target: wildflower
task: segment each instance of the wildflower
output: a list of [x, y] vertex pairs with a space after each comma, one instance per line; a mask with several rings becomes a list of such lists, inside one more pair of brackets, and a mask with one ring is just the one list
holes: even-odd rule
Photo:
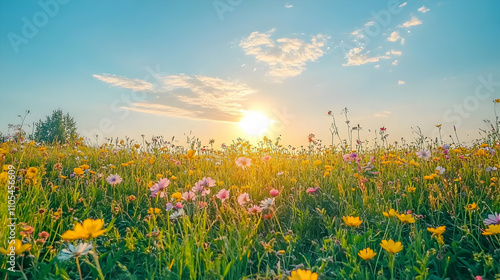
[[377, 255], [373, 250], [368, 247], [368, 248], [361, 250], [358, 252], [358, 256], [362, 258], [364, 260], [371, 260], [376, 255]]
[[414, 217], [410, 214], [399, 214], [401, 215], [397, 215], [397, 216], [401, 222], [406, 223], [415, 223], [415, 221]]
[[169, 219], [174, 220], [175, 220], [183, 216], [184, 216], [185, 213], [183, 209], [180, 209], [176, 211], [169, 216]]
[[170, 182], [171, 181], [166, 178], [159, 180], [158, 183], [157, 183], [150, 187], [151, 195], [149, 196], [153, 197], [156, 197], [158, 193], [159, 192], [163, 190], [169, 186]]
[[260, 208], [265, 209], [267, 209], [273, 206], [274, 204], [275, 198], [267, 198], [263, 200], [260, 203]]
[[61, 261], [65, 261], [72, 258], [75, 258], [86, 255], [93, 248], [92, 244], [86, 243], [82, 243], [78, 244], [76, 249], [74, 245], [70, 243], [67, 249], [62, 249], [60, 253], [57, 258]]
[[342, 217], [342, 218], [346, 225], [352, 227], [358, 227], [360, 226], [362, 222], [359, 217], [346, 216]]
[[272, 159], [273, 158], [269, 155], [266, 155], [261, 158], [262, 161], [266, 162]]
[[466, 206], [466, 210], [471, 211], [477, 210], [478, 208], [477, 204], [475, 202], [471, 204], [469, 204]]
[[94, 219], [86, 219], [82, 224], [78, 223], [75, 226], [73, 230], [69, 230], [62, 234], [61, 238], [64, 240], [70, 240], [95, 238], [102, 235], [107, 231], [102, 229], [105, 220], [101, 219], [92, 220]]
[[248, 208], [248, 213], [251, 214], [256, 214], [262, 212], [262, 208], [256, 205], [253, 205]]
[[395, 211], [395, 210], [391, 208], [388, 212], [383, 212], [383, 216], [388, 217], [392, 217], [398, 215], [397, 211]]
[[192, 191], [188, 191], [190, 192], [186, 192], [182, 194], [182, 199], [186, 201], [190, 201], [195, 199], [196, 194]]
[[380, 244], [383, 249], [390, 253], [395, 254], [399, 252], [403, 249], [404, 246], [398, 241], [399, 242], [395, 242], [391, 239], [389, 240], [382, 240], [382, 242]]
[[312, 194], [316, 193], [316, 191], [320, 189], [319, 188], [317, 185], [315, 188], [308, 188], [306, 191], [307, 193]]
[[227, 199], [229, 198], [230, 191], [225, 189], [221, 189], [216, 196], [217, 198], [221, 199], [222, 203], [223, 202]]
[[182, 202], [177, 202], [175, 206], [174, 207], [174, 208], [179, 209], [183, 208], [183, 206]]
[[178, 203], [182, 198], [182, 194], [180, 192], [176, 192], [172, 194], [171, 197], [177, 201]]
[[313, 165], [316, 166], [320, 165], [322, 163], [321, 160], [317, 160], [313, 162]]
[[147, 212], [148, 215], [149, 213], [149, 215], [161, 213], [161, 209], [157, 208], [149, 208]]
[[216, 180], [215, 180], [210, 177], [204, 177], [203, 179], [198, 181], [195, 185], [197, 187], [201, 187], [205, 188], [214, 187], [216, 184]]
[[485, 225], [498, 224], [500, 224], [500, 214], [496, 213], [494, 214], [489, 214], [487, 219], [486, 219], [483, 221]]
[[433, 228], [427, 228], [428, 231], [432, 233], [433, 237], [435, 235], [441, 235], [445, 232], [446, 228], [446, 226], [439, 226], [441, 227]]
[[84, 170], [81, 168], [74, 168], [74, 174], [78, 176], [80, 176], [84, 174]]
[[[22, 244], [22, 241], [18, 239], [14, 239], [16, 240], [10, 240], [6, 249], [2, 248], [0, 248], [0, 252], [6, 255], [11, 254], [12, 251], [14, 251], [15, 255], [20, 255], [24, 252], [32, 248], [30, 244]], [[11, 250], [12, 247], [14, 247], [14, 250]], [[14, 242], [14, 244], [11, 243]]]
[[122, 182], [122, 178], [117, 174], [113, 174], [109, 175], [106, 179], [106, 180], [109, 184], [113, 186], [118, 184]]
[[275, 189], [273, 189], [270, 191], [270, 195], [274, 197], [275, 197], [279, 195], [279, 191]]
[[82, 165], [81, 164], [80, 168], [85, 171], [86, 170], [90, 168], [90, 166], [86, 164]]
[[309, 270], [305, 270], [299, 269], [291, 272], [291, 276], [288, 277], [289, 280], [316, 280], [318, 279], [318, 275], [317, 273], [313, 273]]
[[497, 167], [492, 167], [488, 166], [487, 168], [486, 166], [486, 172], [490, 172], [498, 170], [497, 169]]
[[424, 158], [422, 159], [428, 160], [431, 156], [431, 151], [427, 150], [420, 150], [416, 152], [416, 155], [420, 158]]
[[243, 170], [252, 165], [251, 160], [250, 158], [242, 157], [238, 157], [235, 162], [237, 166], [243, 169]]
[[416, 191], [416, 187], [408, 187], [408, 192], [415, 192]]
[[243, 206], [248, 202], [250, 201], [250, 198], [248, 193], [244, 193], [240, 195], [239, 194], [237, 201], [238, 199], [238, 203], [242, 206]]
[[500, 103], [500, 99], [494, 99], [493, 102], [496, 103]]
[[443, 173], [447, 170], [446, 169], [440, 166], [437, 166], [435, 169], [436, 173], [441, 174], [445, 174]]
[[500, 224], [496, 225], [492, 225], [490, 224], [488, 228], [481, 234], [484, 235], [493, 235], [500, 234]]

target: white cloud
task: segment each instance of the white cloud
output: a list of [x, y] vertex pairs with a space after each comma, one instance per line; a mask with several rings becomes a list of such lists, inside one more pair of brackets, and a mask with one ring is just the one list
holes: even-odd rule
[[290, 8], [295, 7], [293, 6], [295, 5], [286, 3], [285, 6], [285, 8]]
[[397, 7], [401, 8], [407, 5], [408, 2], [405, 2], [401, 4]]
[[417, 17], [413, 16], [412, 17], [409, 21], [403, 23], [402, 26], [403, 27], [409, 28], [410, 27], [418, 25], [421, 25], [422, 23]]
[[398, 80], [398, 85], [403, 85], [407, 82], [401, 80]]
[[380, 68], [380, 65], [378, 64], [373, 67], [377, 69]]
[[392, 49], [391, 50], [386, 52], [386, 55], [388, 55], [401, 56], [402, 54], [402, 52], [401, 51], [397, 51]]
[[380, 117], [385, 118], [390, 116], [391, 112], [389, 111], [383, 110], [385, 111], [383, 111], [373, 114], [374, 117]]
[[325, 35], [321, 34], [312, 37], [311, 43], [307, 43], [303, 40], [290, 38], [279, 38], [275, 40], [271, 38], [274, 29], [266, 33], [256, 31], [252, 33], [246, 38], [240, 42], [239, 46], [244, 50], [246, 55], [253, 55], [257, 61], [266, 63], [270, 67], [269, 74], [273, 76], [285, 78], [299, 75], [303, 72], [308, 61], [315, 61], [324, 55], [323, 48], [329, 37]]
[[159, 84], [154, 86], [146, 81], [138, 79], [130, 79], [107, 74], [105, 75], [93, 75], [98, 79], [114, 86], [140, 91], [148, 89], [151, 94], [146, 101], [138, 102], [122, 107], [129, 110], [159, 115], [163, 115], [181, 118], [204, 119], [222, 121], [236, 122], [241, 118], [243, 110], [243, 103], [247, 95], [254, 94], [254, 90], [243, 83], [235, 82], [212, 77], [197, 75], [185, 75], [185, 74], [162, 76], [157, 77]]
[[131, 79], [110, 74], [103, 74], [101, 75], [93, 75], [93, 77], [105, 82], [113, 86], [118, 87], [130, 89], [136, 91], [142, 91], [153, 90], [153, 84], [150, 83], [139, 79]]
[[390, 36], [386, 39], [391, 42], [395, 42], [399, 40], [400, 38], [401, 40], [401, 37], [398, 31], [395, 31], [390, 34]]
[[392, 64], [393, 65], [395, 66], [398, 65], [398, 60], [397, 59], [393, 61]]
[[418, 11], [422, 13], [426, 13], [426, 12], [430, 11], [430, 9], [425, 7], [426, 6], [423, 6], [419, 8]]
[[363, 53], [364, 48], [362, 47], [358, 47], [350, 49], [346, 55], [347, 61], [348, 62], [342, 65], [345, 66], [357, 66], [362, 65], [368, 63], [378, 62], [381, 59], [387, 59], [391, 57], [387, 56], [371, 56], [369, 55], [370, 51], [364, 52]]

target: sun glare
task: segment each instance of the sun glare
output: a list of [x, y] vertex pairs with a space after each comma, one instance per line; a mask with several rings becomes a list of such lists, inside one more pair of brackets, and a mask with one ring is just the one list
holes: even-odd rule
[[268, 129], [270, 124], [271, 124], [271, 120], [264, 114], [260, 112], [253, 111], [246, 112], [244, 117], [239, 123], [240, 127], [249, 135], [256, 136], [264, 133]]

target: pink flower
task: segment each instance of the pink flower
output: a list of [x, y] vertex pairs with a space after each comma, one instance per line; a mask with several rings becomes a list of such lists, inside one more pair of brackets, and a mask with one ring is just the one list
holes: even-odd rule
[[262, 212], [262, 210], [259, 206], [255, 205], [252, 205], [252, 206], [248, 208], [248, 213], [254, 215], [258, 213]]
[[270, 195], [274, 197], [275, 197], [279, 195], [279, 191], [275, 189], [273, 189], [270, 191]]
[[197, 187], [205, 187], [203, 188], [214, 187], [216, 184], [216, 180], [215, 180], [210, 177], [204, 177], [203, 179], [198, 181], [195, 185]]
[[217, 198], [221, 199], [222, 203], [223, 202], [230, 197], [229, 196], [230, 191], [225, 189], [221, 189], [216, 196]]
[[496, 213], [494, 214], [489, 214], [487, 219], [486, 219], [483, 221], [485, 225], [498, 224], [500, 224], [500, 214]]
[[176, 163], [175, 164], [179, 166], [181, 165], [181, 162], [180, 161], [176, 161]]
[[318, 190], [319, 190], [319, 187], [317, 186], [314, 188], [308, 188], [306, 191], [308, 192], [306, 193], [313, 194]]
[[177, 202], [175, 206], [173, 206], [177, 209], [179, 209], [183, 208], [183, 204], [181, 202]]
[[195, 192], [191, 191], [187, 192], [184, 192], [182, 196], [182, 199], [186, 200], [184, 201], [189, 201], [194, 200], [195, 196], [196, 196]]
[[477, 276], [476, 275], [475, 280], [482, 280], [483, 279], [482, 276]]
[[122, 182], [122, 178], [117, 174], [111, 175], [109, 175], [106, 179], [106, 180], [109, 184], [113, 186], [118, 184]]
[[[163, 178], [155, 184], [150, 188], [151, 193], [151, 197], [156, 197], [158, 193], [169, 186], [170, 182], [167, 178]], [[162, 195], [161, 197], [163, 197]]]
[[250, 198], [248, 193], [244, 193], [240, 195], [239, 194], [237, 201], [238, 199], [238, 203], [243, 207], [246, 203], [250, 201]]
[[207, 202], [201, 201], [198, 202], [198, 206], [201, 210], [202, 209], [207, 206]]
[[251, 160], [250, 158], [242, 157], [238, 157], [235, 162], [237, 166], [242, 168], [243, 169], [252, 165]]
[[269, 155], [266, 155], [261, 158], [263, 162], [264, 161], [268, 161], [272, 159], [273, 158]]
[[386, 131], [387, 128], [383, 127], [379, 129], [382, 131]]

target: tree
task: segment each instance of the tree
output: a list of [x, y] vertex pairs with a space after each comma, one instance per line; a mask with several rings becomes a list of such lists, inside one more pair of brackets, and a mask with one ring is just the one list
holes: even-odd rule
[[68, 114], [64, 115], [63, 111], [60, 109], [58, 109], [53, 111], [52, 115], [47, 116], [45, 121], [40, 120], [39, 123], [36, 124], [35, 137], [39, 142], [52, 143], [54, 142], [61, 143], [68, 141], [76, 137], [76, 129], [77, 131], [76, 123], [72, 117]]

